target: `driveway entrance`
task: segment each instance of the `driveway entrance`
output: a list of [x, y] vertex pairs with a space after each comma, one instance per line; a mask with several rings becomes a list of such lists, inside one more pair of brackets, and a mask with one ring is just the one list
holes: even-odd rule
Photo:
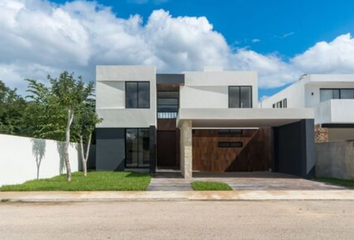
[[218, 173], [209, 173], [193, 172], [193, 179], [184, 179], [181, 175], [179, 171], [165, 171], [157, 171], [156, 176], [152, 178], [151, 182], [148, 188], [148, 191], [188, 191], [192, 190], [190, 183], [194, 181], [214, 181], [227, 183], [229, 185], [235, 190], [336, 190], [345, 189], [342, 187], [336, 186], [320, 182], [299, 178], [294, 176], [281, 173], [267, 172], [240, 172]]

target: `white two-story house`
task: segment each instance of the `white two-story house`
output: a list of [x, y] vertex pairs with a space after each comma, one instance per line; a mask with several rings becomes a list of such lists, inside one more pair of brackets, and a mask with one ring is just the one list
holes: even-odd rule
[[348, 74], [305, 74], [298, 81], [283, 90], [261, 102], [260, 105], [263, 108], [314, 108], [315, 118], [316, 130], [322, 133], [319, 137], [323, 137], [323, 132], [325, 134], [324, 139], [317, 139], [320, 141], [332, 141], [339, 140], [354, 139], [354, 75]]
[[312, 178], [314, 166], [313, 145], [314, 114], [312, 109], [263, 109], [258, 107], [258, 78], [256, 72], [234, 71], [226, 71], [216, 68], [207, 68], [202, 71], [189, 71], [173, 74], [158, 74], [154, 66], [97, 66], [96, 71], [97, 97], [96, 112], [104, 121], [96, 126], [96, 170], [124, 170], [154, 172], [158, 169], [166, 168], [179, 169], [185, 178], [191, 178], [194, 172], [268, 171], [282, 172]]

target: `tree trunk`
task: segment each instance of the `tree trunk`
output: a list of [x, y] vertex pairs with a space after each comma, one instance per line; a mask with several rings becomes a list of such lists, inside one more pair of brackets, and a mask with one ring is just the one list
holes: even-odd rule
[[69, 154], [68, 150], [70, 142], [70, 128], [73, 120], [74, 114], [72, 110], [70, 108], [68, 111], [68, 118], [66, 130], [66, 138], [64, 152], [65, 150], [65, 158], [66, 172], [66, 176], [68, 181], [71, 181], [71, 168], [69, 158]]
[[88, 175], [87, 174], [87, 162], [85, 156], [83, 141], [83, 136], [81, 135], [79, 136], [80, 140], [80, 148], [82, 163], [84, 176]]
[[87, 144], [86, 150], [86, 154], [85, 154], [83, 142], [83, 136], [80, 135], [80, 141], [81, 155], [83, 167], [83, 171], [85, 178], [87, 175], [87, 163], [89, 155], [91, 141], [92, 137], [92, 133], [90, 133], [89, 138]]

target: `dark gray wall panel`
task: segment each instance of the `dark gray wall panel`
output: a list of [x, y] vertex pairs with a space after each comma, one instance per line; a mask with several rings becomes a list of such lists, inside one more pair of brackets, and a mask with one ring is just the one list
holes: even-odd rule
[[184, 74], [157, 74], [156, 77], [156, 82], [157, 84], [162, 83], [178, 83], [183, 84], [185, 80], [184, 79]]
[[96, 171], [124, 171], [125, 147], [125, 128], [96, 128]]
[[314, 121], [306, 119], [298, 122], [274, 128], [273, 129], [274, 149], [273, 170], [277, 172], [281, 172], [305, 178], [313, 178], [315, 173], [314, 171], [315, 167], [314, 142]]
[[[96, 169], [96, 145], [92, 145], [90, 146], [89, 157], [87, 163], [87, 168], [90, 169]], [[85, 144], [85, 148], [87, 147]]]
[[157, 131], [155, 126], [150, 126], [150, 142], [149, 140], [150, 148], [150, 171], [151, 173], [155, 173], [156, 171], [157, 146]]
[[305, 150], [306, 158], [303, 158], [303, 164], [306, 165], [306, 168], [303, 168], [303, 176], [306, 176], [306, 178], [314, 178], [315, 176], [315, 170], [316, 160], [315, 155], [314, 126], [314, 120], [312, 119], [305, 119], [307, 120], [302, 120], [302, 124], [305, 129], [302, 131], [305, 135], [303, 138], [306, 142]]

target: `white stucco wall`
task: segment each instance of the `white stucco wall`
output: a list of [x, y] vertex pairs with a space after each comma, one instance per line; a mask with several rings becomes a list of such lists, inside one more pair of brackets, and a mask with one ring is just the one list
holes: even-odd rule
[[286, 98], [287, 100], [287, 108], [304, 108], [305, 106], [305, 90], [304, 92], [306, 82], [308, 82], [304, 79], [302, 79], [302, 80], [294, 82], [294, 83], [283, 90], [268, 98], [264, 100], [260, 103], [260, 107], [263, 108], [272, 108], [274, 104]]
[[321, 103], [315, 106], [315, 124], [330, 123], [354, 123], [354, 99], [333, 99]]
[[[99, 117], [103, 118], [103, 122], [97, 125], [97, 127], [114, 127], [118, 128], [141, 127], [145, 128], [151, 125], [156, 125], [156, 71], [155, 67], [149, 66], [96, 66], [96, 110]], [[125, 81], [146, 81], [150, 82], [150, 109], [125, 109]]]
[[204, 72], [185, 72], [185, 84], [180, 89], [180, 108], [228, 108], [228, 86], [252, 86], [252, 100], [253, 108], [258, 108], [258, 81], [256, 72], [245, 72], [241, 71], [237, 72], [235, 71], [231, 72], [225, 71], [206, 71]]
[[[64, 143], [55, 141], [22, 137], [0, 134], [0, 185], [17, 184], [30, 180], [37, 179], [37, 173], [40, 179], [53, 177], [65, 173], [64, 152], [63, 153]], [[72, 172], [77, 171], [81, 169], [81, 161], [76, 143], [72, 143], [69, 148], [69, 154]], [[37, 164], [41, 160], [39, 170], [37, 170]]]
[[192, 87], [188, 86], [183, 86], [180, 90], [180, 107], [183, 108], [228, 108], [228, 86], [193, 86]]
[[125, 82], [111, 81], [97, 81], [96, 84], [96, 96], [98, 95], [97, 99], [96, 100], [96, 105], [97, 109], [111, 109], [109, 108], [118, 109], [124, 109], [125, 107]]

